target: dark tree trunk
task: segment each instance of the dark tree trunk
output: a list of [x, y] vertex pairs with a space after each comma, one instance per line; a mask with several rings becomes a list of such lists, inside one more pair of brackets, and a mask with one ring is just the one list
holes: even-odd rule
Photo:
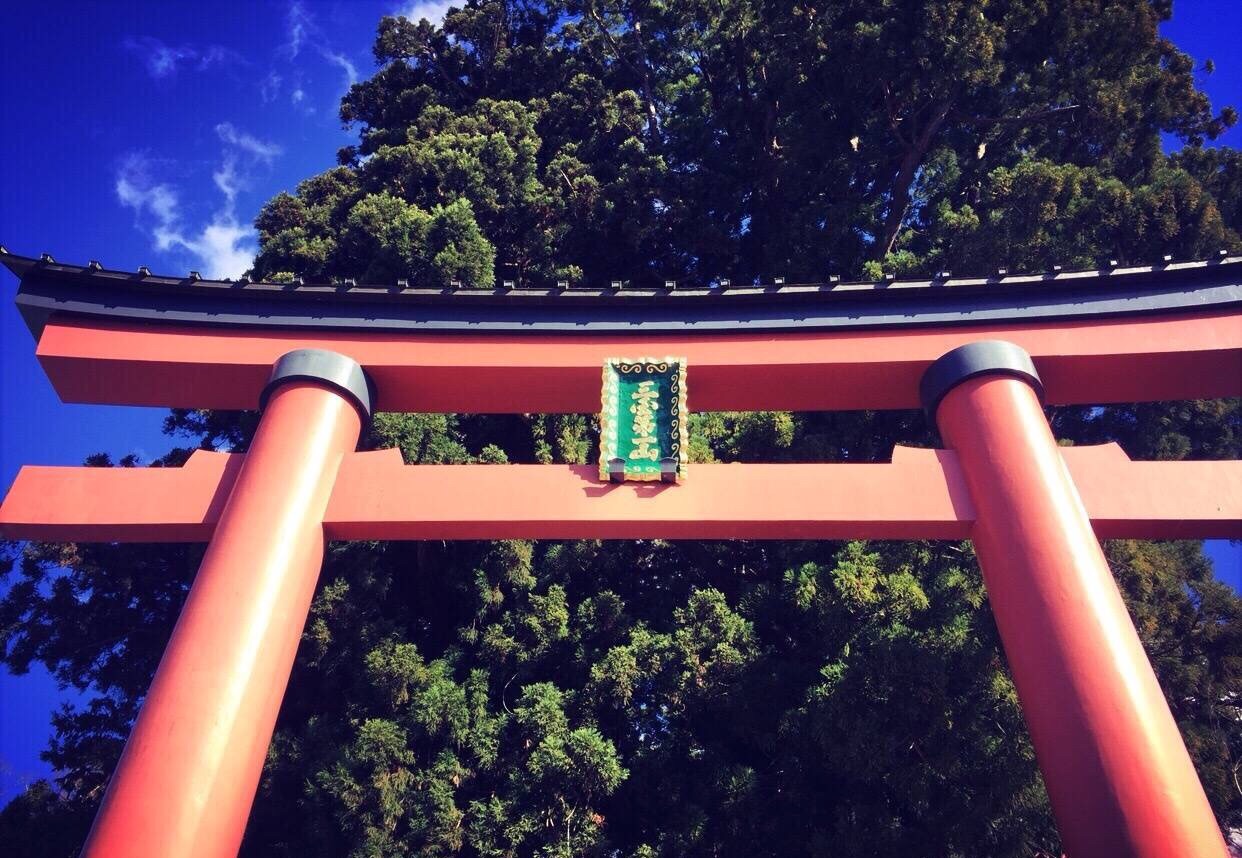
[[892, 251], [911, 202], [911, 189], [920, 165], [940, 129], [952, 110], [952, 102], [946, 101], [936, 104], [926, 124], [908, 143], [890, 188], [889, 203], [882, 232], [873, 246], [871, 257], [875, 260], [881, 260]]

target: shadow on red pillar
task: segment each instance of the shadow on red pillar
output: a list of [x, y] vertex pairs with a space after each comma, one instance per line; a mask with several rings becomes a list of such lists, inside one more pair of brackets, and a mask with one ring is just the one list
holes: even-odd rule
[[91, 858], [197, 858], [237, 855], [322, 563], [324, 543], [322, 521], [341, 460], [358, 444], [363, 407], [338, 386], [295, 374], [274, 378], [275, 387], [109, 787], [82, 854]]
[[[1224, 858], [1224, 841], [1175, 723], [1050, 430], [1037, 394], [1038, 378], [1023, 351], [1005, 343], [976, 343], [958, 350], [957, 381], [943, 372], [928, 404], [948, 445], [956, 451], [978, 515], [972, 534], [990, 600], [1067, 854], [1073, 858], [1137, 856], [1144, 858]], [[986, 368], [988, 352], [1001, 358], [991, 372]], [[952, 365], [955, 352], [937, 362]]]

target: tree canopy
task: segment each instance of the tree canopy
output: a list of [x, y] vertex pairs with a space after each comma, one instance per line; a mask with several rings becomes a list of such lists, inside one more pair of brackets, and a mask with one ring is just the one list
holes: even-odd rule
[[[804, 279], [942, 270], [969, 272], [1154, 259], [1242, 249], [1242, 155], [1204, 145], [1237, 119], [1197, 90], [1193, 61], [1157, 33], [1170, 2], [928, 0], [559, 2], [469, 0], [438, 24], [384, 17], [375, 40], [376, 73], [343, 98], [340, 118], [360, 135], [332, 167], [268, 201], [255, 221], [262, 241], [253, 276], [491, 286], [497, 279], [610, 281]], [[639, 542], [349, 543], [330, 548], [244, 844], [244, 855], [689, 856], [937, 854], [956, 857], [1059, 854], [1057, 836], [969, 543]], [[21, 566], [0, 606], [0, 646], [11, 670], [39, 662], [88, 697], [58, 713], [46, 757], [59, 772], [0, 811], [0, 839], [32, 854], [72, 854], [83, 838], [201, 556], [201, 546], [29, 545], [8, 551]], [[1198, 542], [1114, 542], [1105, 549], [1222, 826], [1241, 825], [1242, 600], [1214, 578]], [[884, 461], [895, 443], [934, 445], [935, 435], [918, 412], [788, 413], [695, 414], [691, 461]], [[592, 415], [378, 415], [367, 444], [398, 447], [409, 463], [587, 462], [599, 438]], [[1238, 458], [1242, 419], [1236, 400], [1053, 409], [1054, 430], [1067, 444], [1118, 440], [1133, 458]], [[255, 415], [174, 410], [166, 428], [195, 447], [246, 449]], [[178, 466], [190, 451], [178, 448], [154, 465]], [[1162, 135], [1182, 146], [1165, 155]]]

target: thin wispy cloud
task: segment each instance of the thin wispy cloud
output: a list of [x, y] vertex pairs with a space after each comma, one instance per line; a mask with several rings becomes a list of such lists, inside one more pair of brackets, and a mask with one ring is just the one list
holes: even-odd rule
[[282, 81], [282, 76], [273, 70], [260, 83], [259, 87], [262, 100], [266, 103], [273, 102], [279, 93]]
[[276, 62], [287, 67], [281, 72], [274, 67], [260, 85], [260, 91], [265, 101], [274, 101], [284, 83], [288, 83], [291, 103], [307, 114], [315, 109], [306, 103], [307, 91], [304, 80], [308, 72], [308, 57], [312, 62], [315, 57], [340, 70], [343, 75], [344, 85], [341, 94], [360, 79], [357, 66], [348, 55], [333, 48], [329, 39], [312, 14], [300, 0], [294, 0], [287, 10], [285, 41], [276, 49]]
[[283, 147], [275, 143], [263, 141], [243, 131], [238, 130], [230, 122], [221, 122], [215, 128], [217, 134], [222, 141], [243, 151], [268, 164], [283, 153]]
[[450, 8], [460, 5], [461, 1], [453, 2], [440, 2], [440, 0], [416, 0], [398, 10], [396, 14], [416, 23], [423, 19], [427, 19], [431, 23], [437, 25], [442, 24], [444, 18]]
[[342, 69], [345, 74], [346, 82], [346, 88], [353, 86], [358, 80], [358, 73], [356, 68], [350, 60], [342, 54], [336, 53], [325, 48], [321, 48], [321, 52], [325, 59]]
[[179, 191], [169, 183], [156, 177], [166, 162], [157, 162], [143, 152], [133, 152], [126, 156], [117, 171], [115, 190], [119, 203], [134, 211], [138, 227], [150, 233], [153, 249], [162, 252], [187, 254], [208, 278], [233, 279], [239, 277], [252, 265], [257, 249], [256, 230], [239, 222], [236, 211], [238, 195], [248, 186], [248, 172], [258, 165], [268, 165], [283, 152], [279, 145], [263, 141], [224, 121], [216, 126], [216, 133], [224, 145], [220, 162], [212, 174], [213, 182], [223, 200], [207, 223], [196, 229], [187, 226]]
[[[306, 101], [307, 95], [302, 86], [302, 73], [295, 71], [290, 74], [288, 99], [290, 104], [301, 114], [308, 115], [315, 113], [315, 108]], [[272, 104], [280, 96], [286, 77], [273, 69], [259, 84], [260, 97], [265, 104]]]
[[148, 73], [153, 79], [160, 80], [172, 78], [181, 70], [205, 71], [214, 67], [222, 67], [246, 65], [247, 61], [239, 52], [216, 44], [199, 49], [190, 45], [172, 46], [155, 37], [127, 37], [122, 44], [124, 48], [141, 59]]
[[311, 15], [300, 2], [292, 2], [287, 15], [287, 29], [288, 39], [281, 50], [290, 60], [297, 58], [305, 41], [310, 33], [318, 29]]
[[237, 196], [244, 186], [244, 180], [239, 173], [237, 158], [233, 153], [227, 153], [222, 163], [213, 173], [213, 182], [225, 197], [227, 206], [231, 208], [234, 204]]

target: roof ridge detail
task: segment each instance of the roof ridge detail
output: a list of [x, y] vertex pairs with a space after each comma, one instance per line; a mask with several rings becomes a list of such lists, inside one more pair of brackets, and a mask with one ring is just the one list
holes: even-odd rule
[[144, 265], [135, 271], [110, 270], [94, 261], [84, 266], [57, 262], [47, 253], [38, 258], [16, 255], [0, 247], [0, 262], [22, 281], [16, 301], [36, 336], [51, 313], [178, 323], [315, 329], [638, 333], [733, 330], [758, 331], [836, 329], [1093, 317], [1139, 313], [1204, 310], [1242, 303], [1242, 256], [1219, 255], [1216, 259], [1127, 267], [1108, 262], [1095, 269], [1067, 271], [1056, 266], [1045, 272], [1018, 274], [1002, 269], [989, 276], [969, 277], [942, 272], [929, 279], [865, 281], [691, 288], [679, 285], [644, 288], [521, 286], [514, 288], [422, 288], [401, 284], [277, 283], [204, 279], [193, 271], [183, 277], [156, 275]]

